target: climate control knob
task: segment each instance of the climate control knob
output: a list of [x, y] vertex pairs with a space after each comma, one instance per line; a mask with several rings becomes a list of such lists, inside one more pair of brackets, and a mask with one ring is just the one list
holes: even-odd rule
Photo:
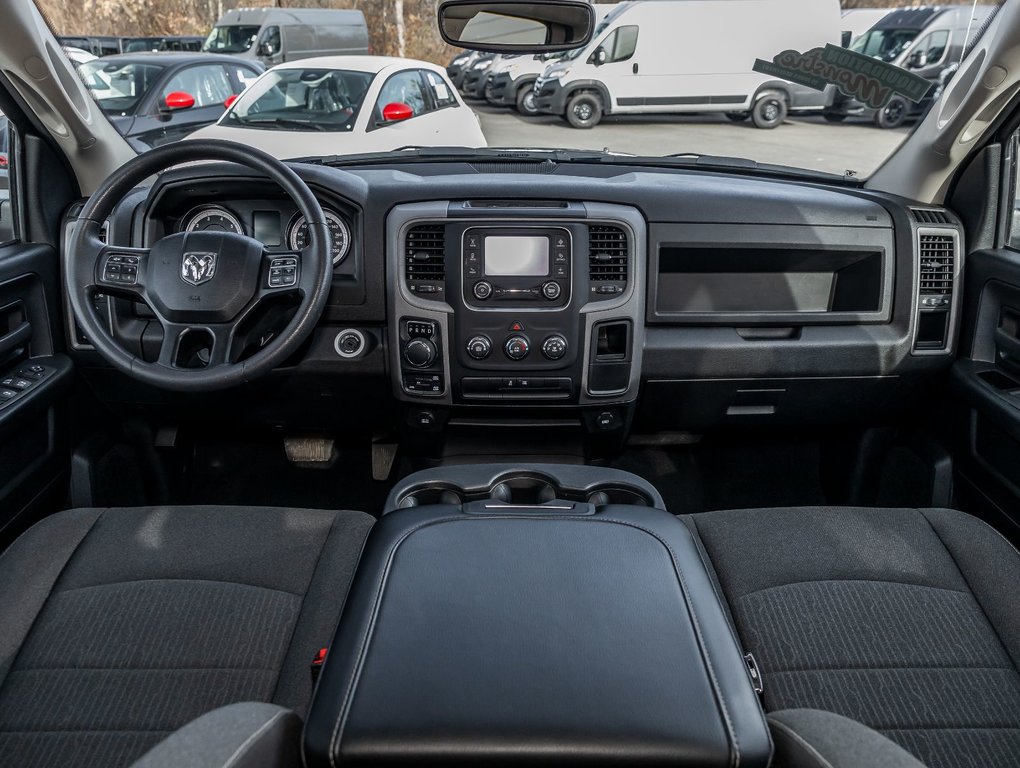
[[476, 360], [482, 360], [488, 357], [491, 352], [491, 342], [489, 338], [483, 335], [479, 335], [471, 338], [467, 343], [466, 349], [469, 356]]
[[437, 351], [435, 346], [431, 341], [421, 338], [416, 338], [408, 341], [403, 350], [403, 356], [406, 362], [413, 367], [418, 368], [425, 368], [432, 364], [437, 359]]
[[519, 335], [514, 335], [507, 339], [504, 349], [506, 356], [512, 360], [520, 360], [525, 358], [530, 351], [530, 342], [525, 336]]
[[488, 282], [483, 280], [476, 283], [473, 288], [473, 292], [475, 297], [480, 300], [487, 300], [492, 294], [493, 290], [492, 285]]
[[541, 349], [543, 355], [550, 360], [559, 360], [564, 356], [567, 350], [567, 341], [562, 335], [554, 334], [546, 338], [543, 342]]
[[542, 285], [542, 292], [546, 299], [552, 301], [557, 299], [561, 293], [561, 288], [559, 284], [553, 281], [548, 281]]

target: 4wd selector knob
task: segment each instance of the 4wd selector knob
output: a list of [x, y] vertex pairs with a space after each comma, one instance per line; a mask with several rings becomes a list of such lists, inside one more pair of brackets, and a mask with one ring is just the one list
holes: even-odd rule
[[467, 343], [466, 349], [469, 356], [477, 360], [482, 360], [488, 357], [491, 352], [491, 342], [489, 338], [483, 335], [473, 336]]
[[520, 360], [526, 357], [530, 350], [530, 342], [524, 335], [514, 335], [507, 339], [504, 349], [506, 356], [512, 360]]
[[403, 356], [406, 362], [413, 367], [418, 368], [423, 368], [429, 366], [436, 360], [437, 352], [435, 345], [429, 340], [421, 338], [416, 338], [409, 341], [405, 346], [403, 352]]
[[554, 334], [547, 337], [543, 342], [541, 349], [543, 354], [547, 359], [554, 360], [559, 360], [565, 355], [567, 348], [567, 341], [561, 334]]

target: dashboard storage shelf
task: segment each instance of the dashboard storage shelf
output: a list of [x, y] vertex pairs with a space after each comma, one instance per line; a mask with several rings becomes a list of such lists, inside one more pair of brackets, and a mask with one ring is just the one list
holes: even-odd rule
[[657, 508], [554, 501], [543, 505], [449, 504], [400, 510], [384, 516], [371, 533], [322, 671], [306, 727], [306, 764], [311, 768], [335, 765], [439, 765], [471, 763], [481, 765], [574, 765], [767, 766], [772, 752], [768, 732], [748, 670], [693, 537], [679, 519]]

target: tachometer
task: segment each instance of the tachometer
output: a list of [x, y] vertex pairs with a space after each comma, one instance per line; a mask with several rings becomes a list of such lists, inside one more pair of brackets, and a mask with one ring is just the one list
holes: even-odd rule
[[243, 234], [243, 228], [238, 218], [223, 207], [215, 206], [208, 206], [194, 211], [186, 217], [182, 230], [186, 232], [201, 231], [215, 231]]
[[[350, 230], [344, 220], [332, 210], [324, 209], [324, 214], [330, 229], [332, 240], [332, 258], [334, 266], [339, 265], [347, 255], [350, 245]], [[288, 232], [288, 245], [293, 250], [300, 250], [306, 247], [308, 243], [308, 227], [304, 215], [298, 215], [292, 222]]]

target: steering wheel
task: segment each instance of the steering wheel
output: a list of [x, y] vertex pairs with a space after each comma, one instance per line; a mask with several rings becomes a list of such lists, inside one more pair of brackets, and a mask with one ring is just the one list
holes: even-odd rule
[[[292, 355], [313, 330], [327, 303], [332, 274], [330, 230], [320, 205], [304, 181], [289, 166], [262, 152], [234, 142], [196, 139], [152, 149], [125, 164], [102, 183], [83, 208], [75, 224], [67, 253], [63, 280], [75, 318], [100, 355], [113, 367], [136, 379], [161, 388], [182, 391], [209, 391], [234, 386], [264, 375]], [[144, 180], [175, 165], [198, 161], [229, 161], [253, 169], [282, 187], [308, 223], [307, 246], [299, 251], [267, 251], [261, 242], [241, 234], [207, 231], [176, 233], [160, 239], [147, 248], [123, 247], [100, 241], [101, 227], [126, 194]], [[98, 292], [144, 301], [164, 330], [157, 359], [151, 362], [117, 344], [93, 308], [93, 296]], [[298, 308], [281, 333], [244, 360], [236, 361], [238, 329], [264, 302], [287, 295], [297, 297]], [[187, 367], [199, 349], [208, 353], [205, 367]]]

